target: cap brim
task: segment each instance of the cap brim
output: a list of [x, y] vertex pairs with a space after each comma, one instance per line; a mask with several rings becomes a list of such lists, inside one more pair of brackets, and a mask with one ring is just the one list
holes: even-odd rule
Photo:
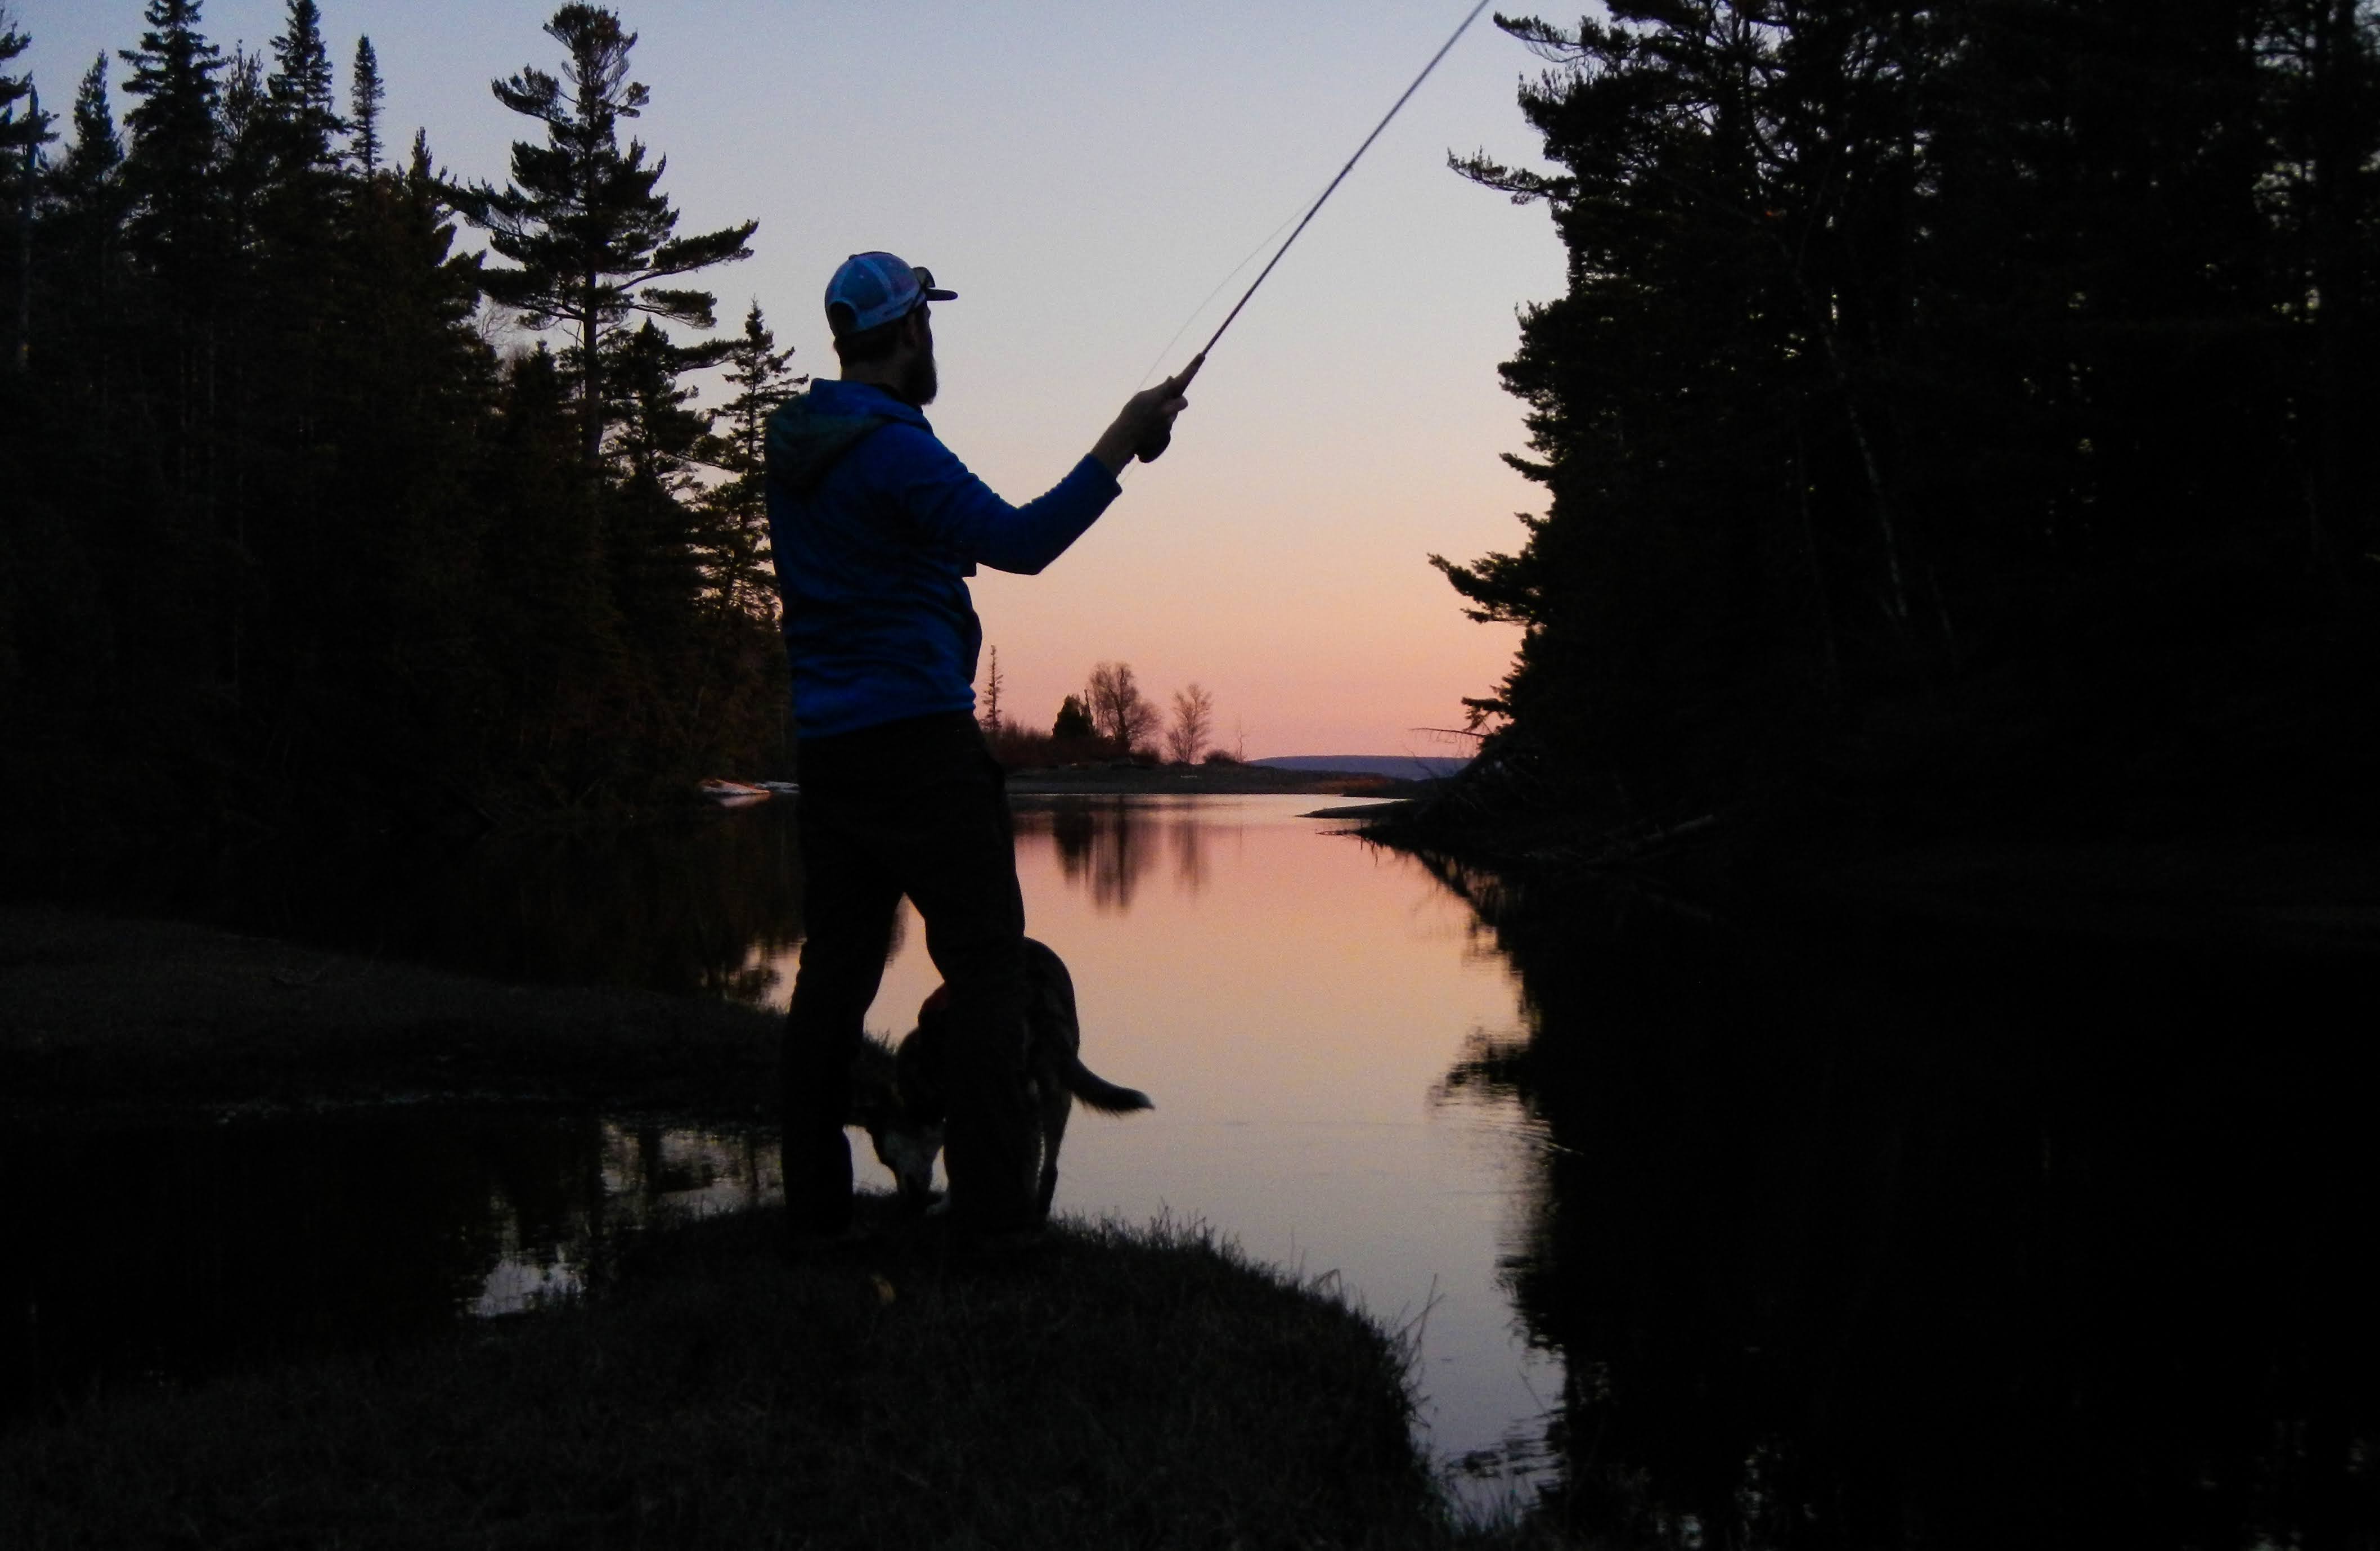
[[924, 289], [921, 295], [929, 301], [945, 301], [956, 299], [957, 293], [944, 289]]

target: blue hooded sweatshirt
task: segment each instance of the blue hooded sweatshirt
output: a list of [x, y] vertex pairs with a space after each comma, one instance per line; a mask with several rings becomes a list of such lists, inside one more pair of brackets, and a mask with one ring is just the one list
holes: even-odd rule
[[928, 713], [972, 710], [981, 631], [965, 579], [980, 564], [1013, 573], [1037, 574], [1086, 530], [1121, 491], [1105, 467], [1087, 454], [1052, 491], [1022, 506], [1012, 506], [992, 491], [939, 442], [922, 413], [872, 384], [823, 380], [777, 410], [768, 424], [766, 457], [768, 504], [798, 736], [829, 736]]

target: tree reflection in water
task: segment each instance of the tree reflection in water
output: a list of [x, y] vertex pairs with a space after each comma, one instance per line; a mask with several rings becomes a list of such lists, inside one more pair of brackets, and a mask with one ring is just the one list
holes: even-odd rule
[[1524, 1251], [1506, 1268], [1531, 1334], [1565, 1354], [1568, 1380], [1549, 1441], [1563, 1468], [1545, 1511], [1600, 1545], [2373, 1545], [2380, 1403], [2371, 1282], [2360, 1256], [2370, 1231], [2370, 1094], [2353, 1053], [2368, 1036], [2368, 965], [2240, 946], [2070, 939], [1847, 921], [1737, 932], [1645, 908], [1546, 906], [1443, 866], [1522, 972], [1532, 1024], [1522, 1041], [1476, 1039], [1445, 1089], [1513, 1093], [1549, 1128]]
[[1129, 912], [1139, 886], [1159, 860], [1160, 842], [1171, 851], [1175, 886], [1195, 896], [1207, 882], [1206, 826], [1195, 806], [1172, 799], [1121, 795], [1019, 799], [1014, 821], [1020, 834], [1048, 833], [1053, 842], [1068, 886], [1087, 890], [1098, 910], [1120, 914]]
[[1207, 838], [1206, 827], [1195, 810], [1184, 809], [1174, 814], [1167, 828], [1173, 859], [1173, 877], [1177, 887], [1194, 897], [1203, 891], [1208, 878], [1205, 848]]

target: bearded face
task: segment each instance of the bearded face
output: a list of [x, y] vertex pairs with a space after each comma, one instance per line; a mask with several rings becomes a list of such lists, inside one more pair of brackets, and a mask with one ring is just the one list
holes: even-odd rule
[[940, 383], [929, 334], [924, 350], [911, 358], [905, 368], [893, 391], [894, 396], [914, 406], [921, 408], [934, 403]]

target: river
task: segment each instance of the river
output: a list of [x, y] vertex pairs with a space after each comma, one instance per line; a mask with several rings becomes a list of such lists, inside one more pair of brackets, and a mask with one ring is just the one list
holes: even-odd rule
[[[1082, 1217], [1205, 1222], [1258, 1259], [1342, 1293], [1413, 1340], [1423, 1441], [1470, 1503], [1531, 1502], [1597, 1544], [1668, 1546], [2370, 1545], [2380, 1524], [2380, 1340], [2374, 1340], [2371, 967], [2366, 960], [2178, 936], [1950, 926], [1840, 906], [1711, 913], [1621, 885], [1538, 896], [1369, 844], [1302, 814], [1313, 797], [1021, 800], [1016, 854], [1032, 929], [1070, 963], [1092, 1068], [1155, 1097], [1155, 1111], [1116, 1119], [1078, 1111], [1062, 1157], [1058, 1208]], [[13, 1253], [30, 1266], [51, 1372], [170, 1376], [523, 1311], [588, 1284], [623, 1239], [656, 1223], [770, 1201], [778, 1184], [763, 1136], [579, 1115], [380, 1112], [0, 1139]], [[289, 936], [521, 980], [623, 983], [783, 1008], [801, 940], [799, 867], [780, 803], [693, 825], [571, 841], [247, 862], [179, 903]], [[870, 1023], [898, 1034], [935, 979], [907, 921]]]
[[[1519, 1098], [1447, 1081], [1476, 1041], [1523, 1034], [1519, 982], [1468, 908], [1417, 864], [1298, 815], [1330, 798], [1303, 796], [1021, 800], [1016, 851], [1031, 929], [1066, 958], [1077, 989], [1087, 1063], [1155, 1098], [1154, 1111], [1114, 1120], [1078, 1109], [1062, 1157], [1057, 1209], [1080, 1218], [1206, 1224], [1255, 1257], [1346, 1297], [1411, 1339], [1424, 1441], [1475, 1503], [1504, 1501], [1547, 1477], [1546, 1417], [1564, 1387], [1560, 1361], [1519, 1318], [1509, 1284], [1544, 1135]], [[455, 1318], [513, 1314], [586, 1285], [624, 1235], [672, 1218], [776, 1200], [774, 1153], [759, 1136], [579, 1116], [378, 1112], [0, 1139], [18, 1252], [34, 1258], [47, 1372], [138, 1378], [208, 1372], [280, 1351], [427, 1330]], [[163, 904], [326, 945], [524, 980], [635, 985], [783, 1009], [798, 963], [802, 904], [788, 809], [781, 802], [679, 828], [465, 848], [252, 856], [199, 884], [177, 879]], [[907, 907], [870, 1025], [901, 1034], [936, 979]], [[855, 1133], [865, 1183], [890, 1183]]]

